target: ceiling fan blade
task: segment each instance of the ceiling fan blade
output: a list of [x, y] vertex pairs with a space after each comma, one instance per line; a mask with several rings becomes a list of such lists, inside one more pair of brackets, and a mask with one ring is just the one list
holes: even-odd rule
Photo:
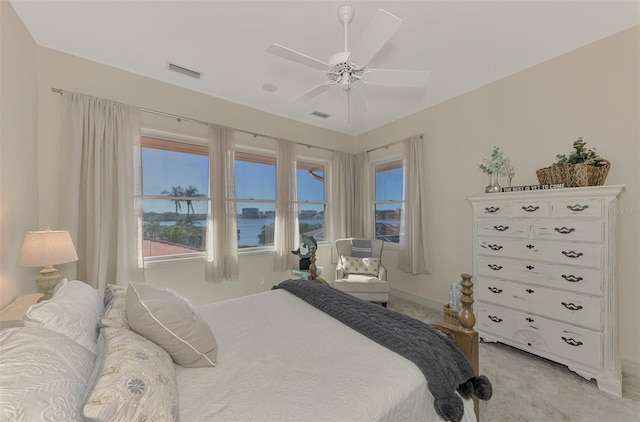
[[429, 71], [402, 70], [370, 69], [365, 78], [365, 82], [374, 85], [381, 85], [403, 87], [422, 87], [426, 86], [429, 74]]
[[360, 66], [366, 66], [369, 62], [382, 48], [399, 28], [402, 20], [382, 9], [379, 9], [369, 26], [365, 31], [359, 42], [352, 50], [352, 58], [353, 62]]
[[291, 102], [294, 104], [299, 104], [307, 101], [321, 94], [331, 88], [332, 85], [334, 85], [331, 81], [326, 81], [316, 86], [305, 92]]
[[280, 57], [320, 70], [325, 71], [329, 68], [329, 64], [323, 62], [298, 52], [275, 43], [269, 46], [266, 50], [267, 52]]

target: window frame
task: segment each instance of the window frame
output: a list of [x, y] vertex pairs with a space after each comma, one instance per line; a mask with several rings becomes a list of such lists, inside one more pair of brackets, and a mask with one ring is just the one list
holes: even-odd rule
[[[258, 148], [240, 144], [236, 144], [234, 150], [234, 161], [237, 161], [239, 155], [241, 161], [245, 161], [263, 164], [273, 164], [275, 170], [277, 167], [276, 153], [275, 148], [273, 150]], [[242, 248], [238, 245], [238, 254], [252, 254], [264, 252], [272, 252], [276, 246], [272, 245], [254, 246]], [[239, 225], [239, 215], [237, 211], [237, 203], [273, 203], [275, 211], [277, 196], [273, 200], [250, 198], [239, 198], [236, 191], [235, 203], [236, 201], [236, 224]], [[274, 185], [274, 192], [276, 187]]]
[[[141, 228], [142, 241], [144, 242], [144, 200], [187, 200], [203, 202], [207, 202], [207, 209], [211, 200], [210, 193], [210, 186], [204, 196], [193, 197], [158, 195], [144, 195], [144, 180], [143, 175], [142, 152], [142, 148], [151, 148], [160, 150], [194, 154], [207, 156], [210, 160], [210, 153], [207, 139], [197, 137], [184, 134], [149, 129], [141, 128], [140, 143], [140, 169], [141, 191], [136, 197], [140, 200], [142, 205]], [[169, 255], [147, 256], [143, 256], [143, 261], [146, 268], [148, 263], [153, 266], [163, 263], [180, 261], [201, 260], [205, 259], [206, 251], [199, 251], [197, 252], [173, 254]]]
[[[325, 234], [325, 239], [321, 240], [316, 239], [319, 245], [322, 244], [329, 244], [330, 242], [328, 236], [327, 209], [328, 205], [327, 201], [328, 193], [328, 174], [329, 162], [318, 158], [314, 158], [306, 156], [296, 155], [296, 170], [301, 169], [313, 170], [317, 166], [322, 168], [324, 180], [323, 183], [323, 202], [309, 201], [302, 201], [296, 200], [296, 203], [298, 211], [298, 218], [300, 211], [300, 206], [305, 204], [318, 205], [323, 205], [323, 227]], [[298, 188], [298, 181], [296, 178], [296, 191]], [[298, 221], [298, 228], [300, 223]]]
[[[406, 200], [404, 192], [405, 192], [406, 174], [404, 162], [400, 152], [387, 154], [375, 160], [370, 160], [372, 183], [372, 200], [371, 205], [373, 215], [372, 222], [373, 226], [372, 229], [373, 237], [377, 239], [376, 226], [377, 217], [376, 216], [377, 205], [392, 204], [399, 204], [401, 210], [399, 234], [398, 242], [381, 239], [392, 249], [398, 248], [403, 234], [404, 226], [403, 222]], [[401, 168], [402, 170], [401, 199], [397, 200], [377, 201], [376, 194], [377, 189], [376, 182], [378, 172], [391, 170]]]

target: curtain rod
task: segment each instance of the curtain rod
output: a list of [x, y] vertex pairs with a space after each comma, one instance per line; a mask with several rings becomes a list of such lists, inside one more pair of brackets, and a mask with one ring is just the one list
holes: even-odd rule
[[[398, 141], [392, 142], [385, 145], [380, 146], [366, 151], [368, 153], [378, 150], [383, 149], [387, 149], [392, 146], [400, 143], [404, 141], [405, 140], [400, 140]], [[419, 134], [421, 135], [416, 135], [421, 139], [423, 139], [424, 134]]]
[[[206, 125], [210, 125], [211, 123], [200, 120], [190, 118], [155, 110], [143, 108], [139, 108], [140, 111], [164, 116], [166, 117], [175, 118], [178, 122], [185, 121]], [[255, 137], [262, 137], [275, 140], [281, 139], [286, 140], [286, 139], [258, 133], [236, 128], [231, 128], [234, 130], [243, 133], [251, 135]], [[335, 150], [328, 148], [299, 142], [295, 141], [289, 141], [308, 148], [315, 148], [324, 150], [332, 152], [335, 152]], [[64, 90], [52, 87], [51, 91], [62, 95], [63, 91]]]

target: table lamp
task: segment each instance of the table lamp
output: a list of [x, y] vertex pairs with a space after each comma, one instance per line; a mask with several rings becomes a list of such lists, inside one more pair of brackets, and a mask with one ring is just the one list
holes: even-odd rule
[[43, 293], [43, 297], [39, 301], [50, 299], [55, 287], [62, 278], [55, 267], [52, 265], [62, 264], [77, 261], [78, 257], [69, 232], [65, 230], [57, 231], [48, 228], [44, 231], [30, 231], [26, 233], [18, 260], [17, 265], [24, 267], [43, 267], [35, 281], [38, 288], [38, 292]]

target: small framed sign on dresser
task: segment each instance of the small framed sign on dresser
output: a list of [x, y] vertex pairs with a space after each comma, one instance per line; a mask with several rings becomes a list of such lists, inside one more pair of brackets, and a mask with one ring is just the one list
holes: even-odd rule
[[473, 208], [473, 271], [475, 278], [475, 312], [478, 321], [476, 329], [484, 341], [501, 342], [560, 363], [587, 379], [595, 378], [600, 389], [621, 398], [622, 392], [622, 374], [617, 344], [616, 233], [616, 202], [624, 189], [623, 185], [523, 191], [477, 195], [468, 198]]

